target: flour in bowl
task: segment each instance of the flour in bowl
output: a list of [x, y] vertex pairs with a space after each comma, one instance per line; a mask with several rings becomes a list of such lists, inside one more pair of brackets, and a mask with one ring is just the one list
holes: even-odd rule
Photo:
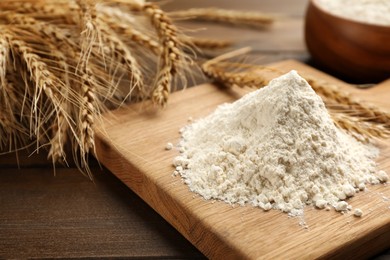
[[318, 5], [330, 13], [341, 17], [350, 19], [356, 21], [378, 25], [390, 26], [390, 0], [315, 0]]
[[361, 190], [364, 190], [367, 183], [375, 184], [388, 181], [387, 174], [382, 171], [377, 172], [374, 158], [379, 154], [376, 148], [360, 143], [334, 125], [322, 100], [296, 71], [292, 71], [271, 81], [268, 86], [250, 93], [233, 103], [220, 105], [212, 114], [181, 129], [182, 139], [179, 145], [181, 154], [173, 160], [177, 170], [191, 190], [207, 199], [217, 199], [231, 204], [252, 205], [266, 210], [277, 209], [295, 216], [303, 214], [304, 205], [313, 205], [319, 208], [333, 207], [340, 212], [351, 208], [345, 200]]

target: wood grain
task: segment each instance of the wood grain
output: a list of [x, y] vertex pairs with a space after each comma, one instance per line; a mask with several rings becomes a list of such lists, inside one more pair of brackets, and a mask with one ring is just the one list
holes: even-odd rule
[[202, 254], [187, 241], [181, 238], [180, 234], [152, 210], [137, 196], [114, 176], [106, 170], [93, 169], [95, 178], [94, 183], [73, 168], [64, 168], [58, 169], [55, 177], [51, 167], [25, 168], [21, 170], [9, 168], [0, 168], [0, 259], [28, 259], [35, 258], [42, 259], [67, 258], [118, 258], [123, 257], [137, 259], [152, 257], [159, 258], [203, 258]]
[[[244, 94], [244, 90], [235, 89], [228, 91], [206, 84], [175, 93], [166, 111], [156, 111], [144, 103], [141, 111], [140, 105], [133, 105], [106, 115], [97, 135], [97, 158], [105, 165], [121, 180], [134, 191], [209, 258], [263, 258], [267, 259], [326, 258], [340, 258], [352, 255], [356, 257], [368, 257], [389, 247], [390, 231], [390, 202], [384, 198], [390, 197], [390, 189], [388, 185], [369, 186], [369, 191], [359, 194], [351, 199], [351, 204], [362, 209], [366, 215], [362, 218], [357, 218], [349, 214], [340, 214], [333, 211], [321, 211], [310, 208], [305, 209], [305, 220], [310, 229], [301, 228], [298, 218], [288, 218], [286, 214], [273, 210], [267, 212], [251, 207], [233, 207], [221, 202], [212, 203], [204, 200], [190, 192], [179, 177], [172, 177], [172, 160], [178, 152], [163, 150], [167, 142], [177, 143], [179, 139], [178, 129], [187, 124], [188, 116], [198, 118], [209, 114], [219, 104], [235, 100]], [[272, 65], [286, 71], [293, 69], [333, 81], [334, 79], [296, 61], [288, 61]], [[353, 91], [356, 95], [366, 96], [371, 93], [378, 103], [385, 104], [386, 97], [383, 93], [390, 91], [390, 84], [383, 85], [366, 91]], [[389, 161], [385, 159], [390, 153], [390, 146], [382, 146], [382, 156], [378, 161], [380, 165], [389, 170]], [[341, 83], [342, 87], [353, 90], [345, 84]]]

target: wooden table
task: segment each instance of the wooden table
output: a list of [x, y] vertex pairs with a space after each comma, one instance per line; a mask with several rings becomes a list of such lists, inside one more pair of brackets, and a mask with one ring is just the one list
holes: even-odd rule
[[[107, 170], [101, 168], [95, 160], [91, 159], [91, 167], [95, 178], [93, 182], [84, 176], [74, 167], [58, 167], [54, 176], [52, 165], [44, 153], [30, 155], [21, 151], [18, 156], [14, 153], [0, 156], [0, 258], [149, 258], [178, 258], [182, 259], [205, 258], [202, 254], [138, 197]], [[254, 10], [274, 13], [278, 15], [278, 21], [272, 30], [263, 32], [249, 29], [239, 29], [207, 24], [181, 23], [187, 28], [209, 28], [196, 33], [200, 36], [237, 41], [235, 48], [252, 45], [253, 51], [250, 57], [254, 62], [265, 63], [291, 58], [306, 62], [310, 59], [303, 41], [303, 17], [307, 0], [265, 0], [261, 1], [251, 0], [231, 1], [215, 0], [211, 1], [203, 0], [199, 1], [175, 0], [165, 5], [165, 10], [175, 10], [193, 7], [203, 7], [210, 6], [241, 10]], [[389, 251], [378, 257], [390, 257]]]

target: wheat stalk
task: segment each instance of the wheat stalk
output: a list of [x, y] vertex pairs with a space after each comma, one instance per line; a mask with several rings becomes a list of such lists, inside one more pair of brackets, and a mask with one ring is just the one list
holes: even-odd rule
[[192, 9], [170, 12], [169, 14], [173, 17], [177, 18], [192, 19], [202, 21], [209, 21], [214, 22], [225, 23], [231, 25], [242, 26], [246, 26], [263, 29], [267, 27], [273, 23], [274, 19], [270, 15], [263, 14], [256, 12], [250, 12], [230, 10], [219, 9], [213, 8], [192, 8]]

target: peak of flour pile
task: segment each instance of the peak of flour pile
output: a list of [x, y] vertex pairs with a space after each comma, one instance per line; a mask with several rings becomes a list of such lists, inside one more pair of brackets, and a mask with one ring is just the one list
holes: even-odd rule
[[[321, 99], [304, 79], [300, 77], [296, 71], [292, 71], [271, 81], [268, 86], [250, 93], [233, 103], [220, 105], [212, 114], [189, 125], [182, 129], [181, 154], [173, 160], [176, 169], [190, 189], [207, 199], [217, 199], [232, 204], [250, 204], [266, 210], [273, 208], [295, 215], [302, 215], [305, 204], [323, 208], [333, 206], [336, 210], [340, 209], [340, 203], [360, 190], [364, 189], [366, 183], [377, 183], [387, 180], [387, 175], [383, 172], [376, 173], [376, 165], [373, 160], [377, 153], [377, 149], [362, 144], [335, 127]], [[346, 209], [347, 204], [343, 202], [342, 210]]]

